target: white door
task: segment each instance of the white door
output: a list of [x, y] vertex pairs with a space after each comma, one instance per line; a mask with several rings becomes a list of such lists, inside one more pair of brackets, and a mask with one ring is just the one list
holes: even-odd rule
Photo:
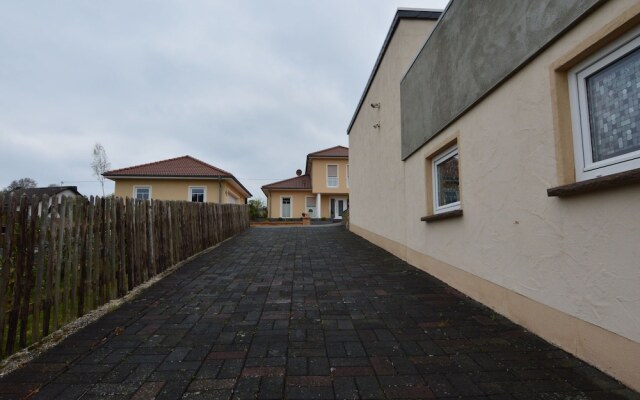
[[281, 217], [284, 218], [291, 218], [291, 198], [289, 197], [283, 197], [281, 200]]
[[335, 219], [342, 219], [343, 213], [348, 207], [347, 200], [346, 198], [334, 198], [336, 199], [331, 199], [332, 209], [332, 218]]

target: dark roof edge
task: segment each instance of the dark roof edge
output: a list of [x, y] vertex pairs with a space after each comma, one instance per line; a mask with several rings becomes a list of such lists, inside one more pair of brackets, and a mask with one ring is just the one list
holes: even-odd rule
[[248, 194], [247, 198], [254, 196], [248, 190], [233, 174], [225, 175], [169, 175], [165, 174], [161, 175], [139, 174], [125, 175], [109, 175], [105, 173], [103, 176], [110, 179], [117, 178], [123, 179], [132, 178], [147, 178], [151, 179], [174, 178], [186, 178], [195, 180], [200, 179], [219, 179], [232, 180], [243, 190]]
[[233, 178], [232, 174], [225, 175], [221, 174], [217, 175], [183, 175], [161, 174], [141, 174], [113, 175], [106, 173], [103, 176], [110, 179], [117, 178], [189, 178], [193, 179], [214, 178], [216, 179], [221, 178]]
[[419, 9], [405, 9], [399, 8], [396, 13], [378, 56], [359, 102], [353, 115], [347, 130], [347, 134], [349, 134], [352, 128], [356, 118], [364, 102], [366, 96], [376, 75], [381, 62], [385, 54], [389, 44], [401, 19], [407, 19], [438, 20], [443, 13], [444, 12], [439, 10]]
[[[269, 185], [270, 186], [288, 181], [299, 179], [306, 177], [311, 177], [307, 174], [303, 174], [303, 175], [293, 177], [285, 179], [261, 186], [261, 189], [265, 188], [269, 189]], [[311, 188], [308, 189], [311, 190]]]

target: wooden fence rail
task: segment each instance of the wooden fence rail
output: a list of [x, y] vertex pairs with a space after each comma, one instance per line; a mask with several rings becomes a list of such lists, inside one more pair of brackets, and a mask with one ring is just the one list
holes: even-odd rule
[[248, 205], [239, 205], [108, 198], [65, 198], [52, 200], [47, 197], [5, 196], [0, 195], [0, 357], [8, 356], [18, 350], [38, 341], [60, 327], [115, 298], [121, 297], [138, 285], [175, 264], [248, 228], [249, 224]]

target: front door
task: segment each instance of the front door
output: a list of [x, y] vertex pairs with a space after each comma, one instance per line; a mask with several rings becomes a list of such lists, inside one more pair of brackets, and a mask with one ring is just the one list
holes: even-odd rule
[[281, 217], [284, 218], [291, 218], [291, 198], [289, 197], [282, 197], [281, 200]]
[[343, 214], [344, 212], [348, 207], [347, 199], [345, 198], [332, 198], [331, 201], [331, 213], [332, 219], [342, 219]]

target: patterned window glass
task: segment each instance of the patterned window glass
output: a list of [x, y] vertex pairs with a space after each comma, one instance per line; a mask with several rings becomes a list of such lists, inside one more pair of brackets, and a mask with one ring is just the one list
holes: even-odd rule
[[436, 165], [437, 181], [437, 206], [440, 207], [460, 201], [459, 188], [458, 154], [456, 153], [449, 158], [441, 162]]
[[191, 188], [191, 201], [194, 202], [204, 202], [204, 188]]
[[587, 99], [588, 103], [593, 163], [635, 151], [640, 150], [640, 49], [636, 49], [622, 58], [586, 78]]

